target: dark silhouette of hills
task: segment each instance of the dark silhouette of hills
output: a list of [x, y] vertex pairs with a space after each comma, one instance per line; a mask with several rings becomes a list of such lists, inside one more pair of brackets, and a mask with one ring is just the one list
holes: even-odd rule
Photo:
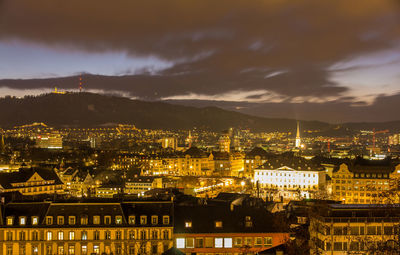
[[[288, 119], [271, 119], [247, 115], [214, 107], [197, 108], [160, 102], [153, 102], [134, 100], [123, 97], [90, 93], [68, 93], [66, 94], [46, 94], [38, 96], [27, 96], [23, 98], [8, 97], [0, 99], [0, 127], [8, 127], [36, 122], [43, 122], [56, 127], [87, 127], [111, 124], [133, 124], [140, 128], [163, 129], [189, 129], [194, 127], [220, 131], [230, 127], [243, 128], [249, 128], [253, 131], [295, 131], [297, 121]], [[327, 129], [330, 125], [326, 123], [315, 121], [301, 121], [302, 129]]]

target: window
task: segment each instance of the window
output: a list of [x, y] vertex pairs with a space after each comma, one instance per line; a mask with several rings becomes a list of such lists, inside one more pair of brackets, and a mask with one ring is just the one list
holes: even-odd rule
[[75, 240], [75, 232], [74, 231], [70, 231], [69, 234], [69, 240]]
[[179, 249], [185, 248], [185, 238], [176, 238], [176, 247]]
[[115, 235], [116, 233], [116, 240], [121, 240], [122, 234], [122, 232], [120, 231], [116, 231]]
[[205, 247], [208, 248], [213, 248], [213, 238], [206, 237], [205, 240]]
[[105, 216], [104, 219], [104, 224], [108, 224], [107, 225], [111, 224], [111, 216]]
[[194, 238], [186, 238], [186, 248], [194, 248]]
[[86, 231], [82, 231], [81, 234], [81, 240], [87, 240], [87, 232]]
[[164, 225], [168, 225], [169, 223], [169, 216], [163, 216], [163, 223]]
[[19, 254], [21, 255], [25, 255], [26, 253], [26, 247], [24, 245], [20, 245], [20, 249]]
[[59, 231], [58, 234], [58, 240], [63, 240], [64, 239], [63, 236], [64, 233], [61, 231]]
[[130, 225], [131, 223], [131, 225], [135, 224], [135, 216], [131, 215], [130, 215], [128, 219]]
[[99, 240], [100, 238], [100, 232], [99, 231], [95, 231], [94, 234], [94, 240]]
[[46, 255], [52, 255], [52, 247], [53, 246], [50, 245], [46, 246]]
[[151, 223], [154, 225], [158, 224], [158, 216], [151, 216]]
[[151, 238], [154, 240], [158, 239], [158, 231], [157, 230], [153, 230], [151, 233]]
[[127, 235], [129, 235], [129, 239], [131, 240], [135, 239], [135, 231], [132, 230], [128, 232], [130, 233]]
[[32, 234], [32, 239], [33, 241], [37, 241], [38, 239], [38, 232], [37, 231], [33, 231]]
[[105, 231], [105, 239], [107, 240], [111, 240], [111, 232], [109, 231]]
[[204, 246], [204, 242], [203, 238], [196, 238], [195, 241], [195, 248], [203, 248]]
[[367, 235], [376, 235], [377, 234], [376, 231], [376, 226], [368, 226], [367, 229]]
[[58, 250], [57, 248], [58, 252], [58, 255], [63, 255], [64, 253], [64, 246], [60, 246], [62, 245], [58, 246]]
[[7, 241], [12, 241], [13, 239], [13, 234], [10, 230], [8, 233], [7, 231], [6, 238]]
[[168, 230], [164, 230], [163, 233], [163, 238], [164, 240], [168, 240], [169, 238], [169, 231]]
[[140, 231], [140, 239], [143, 240], [147, 239], [147, 232], [145, 230], [141, 230], [143, 231]]
[[62, 216], [57, 216], [57, 224], [59, 225], [63, 225], [64, 223], [64, 217]]
[[24, 241], [26, 240], [26, 235], [24, 231], [21, 231], [19, 234], [19, 240]]
[[7, 216], [7, 225], [10, 225], [8, 226], [13, 225], [13, 217], [9, 216], [8, 218]]
[[120, 224], [122, 224], [122, 216], [121, 215], [117, 215], [115, 218], [115, 223], [119, 225]]
[[52, 240], [52, 232], [50, 231], [48, 231], [46, 235], [47, 235], [47, 240], [50, 241]]
[[158, 246], [157, 245], [153, 245], [152, 248], [152, 254], [158, 254]]
[[185, 228], [191, 228], [192, 226], [192, 222], [190, 221], [186, 221], [185, 224]]
[[13, 255], [13, 251], [12, 246], [7, 246], [6, 254], [9, 255]]
[[215, 238], [214, 240], [214, 244], [215, 248], [223, 248], [223, 238]]
[[32, 253], [33, 255], [37, 255], [38, 253], [38, 246], [37, 245], [33, 245], [32, 248]]
[[26, 223], [26, 218], [27, 217], [23, 216], [19, 218], [19, 224], [21, 225], [25, 225]]
[[38, 223], [38, 217], [36, 216], [32, 216], [32, 225], [37, 225]]
[[215, 221], [215, 227], [218, 228], [222, 228], [222, 221]]
[[262, 238], [260, 237], [256, 237], [255, 240], [255, 244], [253, 245], [258, 246], [262, 246]]
[[69, 245], [68, 248], [68, 254], [70, 255], [74, 255], [75, 253], [75, 246], [73, 245]]
[[70, 225], [74, 225], [75, 223], [75, 216], [69, 216], [68, 220]]
[[350, 227], [351, 236], [352, 235], [359, 235], [359, 227]]
[[234, 245], [237, 246], [242, 246], [242, 238], [240, 237], [236, 237], [234, 240]]
[[100, 224], [100, 216], [93, 216], [93, 224]]
[[232, 238], [224, 238], [224, 248], [232, 248]]
[[81, 248], [81, 254], [83, 255], [87, 255], [87, 245], [82, 245]]
[[147, 216], [140, 216], [140, 224], [143, 225], [147, 224]]
[[48, 225], [52, 225], [53, 223], [53, 217], [51, 216], [46, 216], [46, 224]]
[[87, 225], [88, 223], [88, 216], [86, 215], [82, 215], [81, 218], [81, 225]]
[[264, 246], [272, 246], [272, 237], [265, 237], [264, 240]]
[[245, 243], [243, 244], [250, 246], [252, 246], [253, 242], [253, 241], [252, 237], [245, 237]]

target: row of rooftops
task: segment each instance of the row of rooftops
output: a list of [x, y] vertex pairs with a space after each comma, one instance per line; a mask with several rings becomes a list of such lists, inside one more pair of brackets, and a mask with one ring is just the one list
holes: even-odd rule
[[1, 206], [0, 228], [75, 228], [98, 227], [173, 227], [175, 233], [264, 233], [275, 232], [273, 225], [273, 216], [264, 207], [236, 206], [232, 207], [225, 204], [202, 204], [178, 205], [168, 201], [152, 201], [154, 202], [84, 203], [29, 202], [14, 202]]

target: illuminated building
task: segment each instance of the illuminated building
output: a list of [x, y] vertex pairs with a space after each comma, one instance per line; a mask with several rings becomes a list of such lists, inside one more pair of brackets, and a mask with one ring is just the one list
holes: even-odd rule
[[289, 233], [283, 233], [275, 230], [273, 225], [273, 216], [266, 211], [260, 208], [247, 208], [239, 206], [219, 205], [197, 205], [193, 206], [175, 206], [174, 229], [174, 246], [186, 254], [254, 254], [266, 250], [284, 243], [289, 239]]
[[345, 254], [397, 254], [398, 250], [392, 253], [387, 249], [388, 253], [384, 253], [385, 249], [397, 244], [399, 227], [398, 222], [400, 215], [399, 205], [386, 205], [388, 206], [376, 205], [332, 204], [320, 210], [314, 210], [314, 214], [310, 219], [310, 225], [309, 227], [311, 250], [310, 254], [340, 255]]
[[214, 168], [213, 156], [208, 154], [196, 147], [192, 147], [183, 153], [183, 156], [177, 157], [177, 172], [179, 175], [188, 176], [186, 175], [193, 176], [197, 176], [210, 175]]
[[382, 197], [382, 193], [392, 189], [400, 177], [400, 164], [396, 168], [390, 160], [365, 160], [361, 158], [357, 158], [349, 163], [345, 164], [344, 163], [334, 170], [332, 174], [332, 194], [334, 199], [342, 201], [344, 203], [364, 204], [377, 203], [384, 203], [386, 198]]
[[174, 149], [172, 150], [176, 150], [177, 146], [177, 139], [174, 137], [171, 137], [167, 138], [163, 138], [162, 141], [162, 146], [164, 149], [169, 148]]
[[135, 177], [127, 179], [125, 182], [125, 186], [124, 193], [131, 194], [139, 194], [155, 188], [162, 188], [163, 186], [162, 178], [158, 178], [150, 176], [138, 176], [140, 177]]
[[254, 175], [254, 169], [262, 165], [266, 162], [267, 162], [271, 155], [266, 152], [265, 150], [260, 147], [254, 147], [250, 152], [246, 153], [244, 161], [244, 173], [245, 177], [253, 177]]
[[306, 159], [298, 157], [287, 157], [283, 156], [267, 162], [261, 167], [254, 170], [254, 181], [255, 185], [258, 185], [262, 192], [268, 199], [285, 201], [306, 198], [314, 198], [318, 192], [325, 189], [326, 185], [326, 172], [322, 167]]
[[301, 146], [301, 139], [300, 134], [299, 121], [297, 121], [297, 129], [296, 133], [295, 146], [296, 148], [300, 148]]
[[113, 203], [68, 203], [33, 202], [29, 203], [10, 203], [4, 206], [1, 211], [0, 234], [0, 254], [25, 254], [29, 255], [44, 254], [73, 254], [77, 255], [98, 254], [159, 254], [172, 247], [173, 220], [173, 206], [172, 202], [135, 202]]
[[224, 152], [213, 152], [213, 157], [215, 169], [214, 168], [214, 173], [221, 176], [232, 176], [239, 177], [243, 176], [244, 170], [244, 154], [239, 152], [234, 152], [230, 153]]
[[63, 147], [63, 142], [62, 137], [58, 134], [52, 134], [48, 135], [38, 136], [36, 139], [36, 144], [38, 148], [49, 149], [62, 149]]
[[54, 170], [50, 170], [37, 168], [24, 168], [16, 172], [4, 173], [0, 173], [0, 192], [13, 192], [17, 191], [25, 195], [51, 194], [54, 193], [64, 193], [63, 186], [64, 186], [62, 182]]
[[224, 152], [229, 153], [230, 151], [230, 139], [228, 135], [226, 134], [222, 135], [221, 134], [221, 138], [220, 136], [218, 143], [219, 141], [219, 150], [220, 152]]

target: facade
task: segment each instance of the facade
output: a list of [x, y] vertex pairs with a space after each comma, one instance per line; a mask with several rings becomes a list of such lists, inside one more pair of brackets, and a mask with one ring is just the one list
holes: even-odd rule
[[343, 203], [366, 204], [384, 203], [391, 198], [385, 197], [385, 193], [395, 189], [400, 177], [400, 165], [394, 166], [390, 160], [370, 161], [359, 158], [347, 164], [342, 164], [332, 172], [332, 194], [334, 199], [342, 201]]
[[254, 176], [253, 181], [259, 188], [264, 196], [271, 200], [280, 200], [286, 201], [304, 198], [314, 198], [318, 193], [326, 188], [326, 173], [324, 169], [310, 161], [299, 157], [291, 157], [289, 158], [284, 157], [275, 159], [270, 162], [266, 163], [261, 167], [254, 170]]
[[177, 139], [176, 137], [169, 137], [167, 138], [163, 138], [161, 142], [162, 142], [162, 146], [164, 149], [169, 148], [174, 149], [172, 150], [176, 150], [178, 144]]
[[172, 247], [172, 217], [173, 207], [172, 202], [137, 202], [115, 203], [60, 203], [41, 202], [37, 203], [12, 203], [5, 205], [1, 212], [0, 253], [9, 255], [16, 254], [74, 254], [78, 255], [93, 254], [159, 254]]
[[136, 177], [130, 178], [125, 181], [125, 185], [124, 192], [126, 194], [138, 194], [143, 193], [149, 190], [159, 188], [163, 188], [163, 185], [162, 178], [158, 177], [146, 176], [138, 176], [140, 177]]
[[213, 152], [214, 162], [215, 169], [214, 170], [215, 175], [226, 176], [230, 176], [239, 177], [243, 176], [244, 170], [244, 154], [240, 152], [233, 152], [229, 153], [225, 152]]
[[246, 153], [244, 161], [244, 176], [250, 178], [254, 177], [254, 169], [261, 166], [268, 161], [268, 160], [271, 156], [265, 150], [260, 147], [254, 147], [250, 152]]
[[224, 152], [229, 153], [230, 151], [230, 143], [231, 143], [229, 135], [226, 134], [222, 135], [219, 139], [218, 144], [219, 142], [219, 150], [220, 152]]
[[380, 254], [398, 254], [398, 250], [391, 249], [398, 241], [400, 209], [398, 205], [395, 206], [391, 205], [384, 206], [380, 205], [372, 205], [332, 204], [321, 210], [313, 210], [317, 213], [311, 217], [309, 229], [310, 237], [311, 254], [343, 255], [346, 254], [377, 254], [379, 250], [389, 252]]
[[24, 195], [37, 195], [41, 194], [64, 193], [64, 185], [54, 170], [37, 168], [21, 168], [18, 172], [0, 173], [0, 192], [15, 192], [17, 191]]
[[225, 205], [196, 205], [192, 206], [177, 206], [175, 209], [174, 234], [174, 246], [186, 254], [199, 254], [203, 255], [222, 254], [252, 254], [272, 248], [284, 243], [289, 239], [289, 234], [276, 231], [273, 226], [272, 221], [272, 216], [266, 210], [259, 208], [248, 208]]
[[63, 147], [63, 142], [62, 137], [58, 134], [49, 134], [51, 135], [38, 136], [36, 139], [36, 144], [38, 148], [49, 149], [62, 149]]

